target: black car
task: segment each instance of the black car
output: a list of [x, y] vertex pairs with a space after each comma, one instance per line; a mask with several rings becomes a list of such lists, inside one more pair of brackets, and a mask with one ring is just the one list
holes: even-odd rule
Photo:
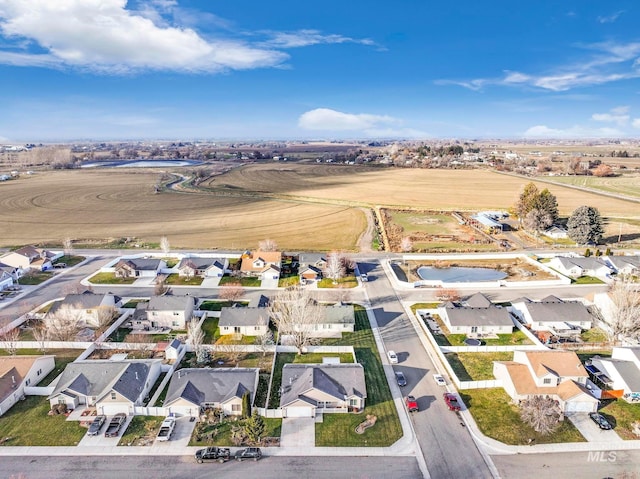
[[598, 413], [593, 412], [589, 414], [589, 417], [597, 424], [600, 429], [607, 430], [611, 430], [612, 426], [610, 422], [602, 415]]
[[252, 459], [257, 462], [262, 456], [261, 448], [251, 447], [237, 451], [234, 458], [238, 461], [241, 461], [245, 459]]
[[405, 376], [402, 372], [396, 370], [395, 375], [397, 383], [400, 387], [403, 387], [407, 385], [407, 382]]
[[87, 433], [89, 436], [98, 435], [102, 427], [106, 420], [106, 416], [104, 415], [99, 415], [94, 418], [94, 419], [90, 425]]
[[195, 458], [198, 463], [202, 463], [206, 461], [217, 461], [222, 463], [230, 459], [230, 448], [209, 447], [202, 449], [198, 450], [195, 454]]

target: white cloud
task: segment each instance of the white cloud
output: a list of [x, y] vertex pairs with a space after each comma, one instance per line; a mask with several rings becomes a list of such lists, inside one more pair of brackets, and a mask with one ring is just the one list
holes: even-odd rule
[[337, 34], [323, 34], [317, 30], [308, 29], [291, 32], [264, 32], [272, 37], [270, 40], [266, 41], [265, 45], [281, 48], [292, 48], [320, 44], [331, 44], [354, 43], [366, 45], [375, 45], [374, 41], [370, 39], [356, 39]]
[[489, 85], [516, 86], [524, 86], [557, 92], [579, 87], [597, 85], [640, 77], [640, 42], [622, 43], [606, 42], [586, 45], [578, 45], [579, 48], [593, 52], [590, 57], [581, 62], [556, 68], [547, 73], [531, 74], [515, 71], [506, 70], [503, 76], [495, 78], [480, 78], [469, 80], [437, 80], [436, 84], [455, 84], [476, 91], [480, 90]]
[[597, 21], [602, 24], [609, 23], [613, 23], [626, 11], [622, 10], [607, 16], [599, 16], [597, 17]]
[[635, 129], [636, 128], [640, 129], [640, 118], [637, 118], [632, 121], [632, 125]]
[[523, 134], [524, 137], [529, 138], [571, 139], [582, 138], [607, 138], [624, 136], [622, 132], [616, 129], [610, 128], [589, 128], [578, 125], [563, 129], [557, 128], [552, 128], [545, 125], [536, 125], [526, 130]]
[[399, 124], [401, 121], [395, 118], [385, 115], [359, 114], [346, 113], [326, 108], [318, 108], [304, 113], [299, 117], [298, 124], [301, 128], [309, 130], [348, 131], [361, 131], [378, 128], [385, 125]]
[[617, 123], [618, 125], [622, 126], [626, 125], [629, 121], [630, 117], [628, 113], [630, 107], [626, 106], [622, 106], [611, 109], [609, 113], [594, 113], [591, 118], [596, 121]]
[[[0, 59], [14, 64], [43, 66], [50, 63], [116, 73], [146, 69], [197, 72], [213, 72], [231, 69], [247, 69], [280, 65], [288, 58], [288, 54], [262, 46], [255, 46], [239, 41], [205, 39], [192, 29], [164, 25], [152, 15], [146, 15], [126, 9], [127, 0], [29, 0], [2, 0], [0, 4], [0, 30], [5, 37], [18, 40], [30, 39], [47, 52], [45, 56], [41, 54], [19, 53], [3, 51]], [[172, 8], [174, 2], [160, 0], [149, 6], [161, 11]]]

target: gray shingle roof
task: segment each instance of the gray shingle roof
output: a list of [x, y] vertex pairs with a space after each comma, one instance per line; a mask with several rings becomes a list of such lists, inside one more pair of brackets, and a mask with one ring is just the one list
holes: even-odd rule
[[195, 305], [195, 298], [191, 296], [182, 296], [164, 295], [162, 296], [152, 296], [149, 301], [147, 308], [148, 311], [185, 311], [189, 305]]
[[489, 307], [469, 307], [447, 308], [447, 315], [451, 326], [514, 326], [513, 322], [509, 313], [506, 308], [499, 308], [495, 306]]
[[640, 268], [640, 256], [636, 255], [637, 256], [609, 256], [608, 259], [613, 266], [617, 269], [626, 268], [624, 267], [631, 266], [635, 268]]
[[476, 293], [470, 297], [465, 301], [466, 305], [470, 307], [482, 307], [486, 308], [492, 305], [492, 303], [484, 294], [480, 293]]
[[194, 257], [188, 257], [182, 259], [178, 266], [178, 270], [188, 265], [192, 265], [192, 267], [198, 270], [203, 270], [207, 269], [212, 266], [214, 266], [220, 269], [224, 269], [224, 259], [220, 258]]
[[[632, 392], [640, 392], [640, 369], [631, 361], [619, 360], [607, 358], [600, 358], [601, 363], [608, 369], [611, 368], [617, 370], [620, 375], [628, 386]], [[611, 375], [607, 374], [610, 378]]]
[[255, 394], [255, 386], [258, 377], [259, 369], [249, 368], [185, 368], [175, 372], [172, 376], [164, 405], [168, 405], [181, 398], [199, 405], [206, 403], [220, 403], [235, 397], [241, 398], [246, 390], [250, 393], [252, 405]]
[[54, 302], [47, 314], [54, 314], [62, 305], [69, 305], [78, 309], [93, 309], [99, 307], [102, 303], [107, 295], [108, 294], [95, 294], [87, 291], [87, 292], [80, 294], [68, 294], [62, 301]]
[[585, 270], [595, 270], [604, 267], [609, 268], [609, 266], [601, 259], [597, 257], [557, 257], [560, 262], [565, 268], [570, 269], [574, 265], [579, 267]]
[[574, 301], [563, 301], [553, 297], [555, 300], [548, 301], [544, 300], [540, 301], [532, 301], [523, 305], [529, 312], [534, 322], [564, 322], [568, 321], [575, 322], [592, 322], [593, 318], [587, 309], [585, 305], [580, 302]]
[[269, 314], [266, 307], [224, 307], [221, 311], [219, 322], [219, 327], [230, 326], [255, 326], [259, 324], [262, 318], [268, 325], [269, 318]]
[[99, 398], [113, 389], [133, 402], [137, 400], [144, 389], [152, 364], [161, 360], [130, 360], [120, 361], [98, 360], [83, 360], [68, 364], [62, 374], [50, 398], [67, 391], [74, 392], [87, 396], [95, 396]]
[[351, 395], [363, 398], [367, 398], [364, 370], [361, 364], [286, 364], [282, 371], [282, 390], [280, 408], [299, 399], [304, 400], [315, 406], [315, 402], [306, 395], [310, 390], [316, 389], [334, 397], [338, 400], [344, 400]]
[[153, 271], [157, 270], [160, 266], [162, 260], [154, 258], [129, 258], [123, 261], [127, 262], [137, 270], [145, 270], [149, 271], [149, 270]]

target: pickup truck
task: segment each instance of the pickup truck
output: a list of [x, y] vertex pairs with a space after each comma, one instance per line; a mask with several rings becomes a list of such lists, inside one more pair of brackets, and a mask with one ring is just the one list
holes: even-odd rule
[[202, 463], [206, 461], [217, 461], [221, 463], [225, 462], [229, 460], [231, 456], [229, 448], [212, 447], [208, 447], [203, 449], [199, 449], [195, 454], [195, 458], [198, 463]]
[[172, 417], [167, 417], [162, 423], [159, 430], [157, 437], [157, 441], [169, 441], [174, 430], [175, 426], [175, 419]]
[[126, 419], [126, 415], [123, 413], [118, 413], [111, 419], [109, 423], [105, 432], [105, 437], [117, 437], [120, 430], [122, 426]]

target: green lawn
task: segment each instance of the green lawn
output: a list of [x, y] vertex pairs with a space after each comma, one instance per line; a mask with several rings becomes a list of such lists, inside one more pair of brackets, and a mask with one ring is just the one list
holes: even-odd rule
[[70, 350], [71, 354], [66, 354], [62, 355], [56, 354], [54, 359], [55, 363], [54, 369], [45, 377], [37, 385], [42, 387], [50, 385], [52, 381], [56, 378], [63, 372], [67, 365], [75, 360], [79, 356], [82, 351], [80, 350]]
[[542, 436], [521, 420], [518, 407], [510, 403], [510, 398], [502, 388], [464, 390], [460, 395], [473, 417], [482, 433], [489, 437], [510, 445], [527, 445], [532, 438], [532, 444], [539, 444], [569, 442], [585, 442], [584, 438], [569, 420], [562, 421], [554, 432], [547, 436]]
[[16, 403], [7, 413], [0, 417], [0, 439], [10, 438], [4, 444], [10, 446], [76, 446], [88, 429], [80, 426], [79, 421], [66, 421], [67, 417], [63, 415], [51, 416], [46, 415], [50, 409], [49, 403], [44, 397], [30, 396], [23, 401]]
[[[219, 423], [203, 426], [199, 432], [197, 427], [195, 428], [188, 446], [233, 446], [231, 439], [231, 426], [237, 424], [237, 421], [230, 420], [226, 420]], [[276, 418], [263, 418], [265, 425], [265, 431], [263, 437], [280, 437], [281, 433], [282, 419]]]
[[422, 309], [436, 309], [440, 303], [438, 302], [433, 302], [429, 303], [414, 303], [411, 307], [412, 311], [415, 315], [417, 310]]
[[220, 333], [218, 325], [219, 321], [219, 318], [207, 317], [202, 324], [201, 328], [205, 336], [203, 342], [206, 344], [213, 344], [220, 337]]
[[120, 446], [141, 446], [152, 445], [157, 435], [164, 417], [154, 416], [134, 416], [118, 444]]
[[135, 309], [137, 305], [137, 304], [142, 303], [148, 302], [148, 300], [144, 299], [132, 299], [126, 302], [122, 307], [124, 308]]
[[[366, 312], [362, 307], [356, 305], [356, 327], [354, 333], [344, 334], [342, 340], [336, 340], [336, 344], [353, 345], [355, 350], [356, 360], [364, 367], [367, 390], [366, 406], [363, 412], [359, 414], [324, 414], [324, 422], [316, 424], [316, 446], [323, 447], [327, 446], [344, 447], [352, 446], [357, 447], [365, 447], [369, 446], [382, 447], [389, 446], [402, 437], [402, 430], [394, 403], [370, 326]], [[369, 428], [361, 435], [355, 433], [355, 427], [366, 419], [366, 414], [375, 415], [378, 419], [373, 427]]]
[[53, 273], [49, 272], [30, 272], [20, 277], [18, 283], [21, 285], [38, 285], [47, 280], [53, 277]]
[[244, 301], [232, 301], [222, 300], [218, 301], [212, 300], [207, 300], [200, 305], [198, 309], [205, 311], [221, 311], [223, 307], [247, 307], [250, 302]]
[[165, 281], [165, 285], [171, 285], [194, 286], [200, 286], [205, 278], [199, 277], [201, 276], [196, 276], [189, 278], [185, 276], [181, 276], [177, 274], [169, 274]]
[[301, 282], [300, 281], [299, 276], [295, 275], [294, 276], [282, 277], [280, 278], [278, 283], [278, 287], [284, 288], [297, 285]]
[[86, 259], [85, 257], [81, 256], [72, 255], [68, 256], [69, 255], [65, 255], [60, 258], [56, 260], [54, 264], [59, 263], [65, 263], [68, 267], [72, 267], [80, 263]]
[[603, 330], [597, 327], [585, 331], [581, 333], [581, 337], [582, 341], [595, 343], [608, 342], [609, 340], [608, 334]]
[[495, 379], [493, 375], [493, 361], [509, 361], [513, 359], [513, 351], [505, 352], [467, 353], [446, 353], [445, 355], [455, 373], [460, 381], [469, 381], [490, 380]]
[[238, 284], [244, 287], [261, 287], [261, 282], [260, 278], [248, 277], [243, 277], [239, 278], [230, 276], [223, 276], [220, 280], [219, 285], [222, 286], [227, 285]]
[[179, 259], [175, 257], [165, 257], [161, 259], [164, 260], [167, 266], [167, 268], [172, 268], [178, 264], [179, 263]]
[[[510, 346], [515, 345], [520, 345], [533, 344], [521, 330], [516, 329], [512, 334], [498, 334], [498, 338], [481, 338], [482, 345], [492, 346], [495, 345], [506, 345]], [[451, 346], [465, 346], [464, 340], [467, 338], [467, 334], [450, 334], [446, 336], [446, 338]]]
[[572, 284], [604, 284], [604, 281], [601, 280], [595, 277], [589, 276], [581, 276], [574, 280]]
[[95, 284], [131, 284], [135, 282], [137, 278], [120, 278], [115, 276], [115, 273], [103, 272], [99, 272], [89, 278], [89, 282]]
[[601, 407], [600, 412], [615, 425], [614, 430], [622, 438], [626, 440], [636, 440], [640, 438], [633, 433], [632, 423], [640, 420], [640, 404], [630, 404], [622, 399], [618, 399], [610, 402]]
[[328, 278], [324, 278], [317, 283], [317, 288], [353, 288], [358, 286], [357, 279], [353, 276], [348, 276], [343, 278], [339, 278], [334, 285], [334, 281]]

